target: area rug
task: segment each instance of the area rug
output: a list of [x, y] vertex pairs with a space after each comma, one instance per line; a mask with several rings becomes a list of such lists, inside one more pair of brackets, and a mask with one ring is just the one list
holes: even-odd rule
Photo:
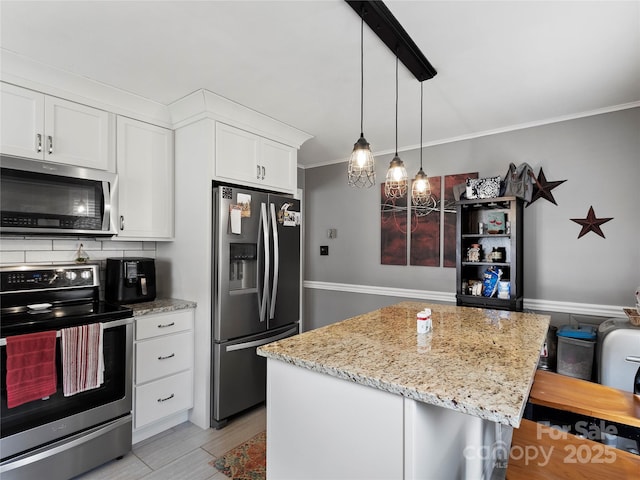
[[246, 442], [235, 447], [220, 457], [210, 462], [211, 465], [228, 477], [234, 480], [265, 480], [266, 476], [266, 432], [263, 431]]

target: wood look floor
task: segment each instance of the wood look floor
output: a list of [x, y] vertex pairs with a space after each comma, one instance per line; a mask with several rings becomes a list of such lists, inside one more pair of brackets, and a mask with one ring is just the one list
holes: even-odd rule
[[139, 479], [152, 480], [160, 479], [175, 480], [205, 480], [209, 479], [224, 480], [228, 478], [208, 463], [214, 459], [266, 429], [266, 410], [264, 406], [260, 406], [233, 420], [224, 428], [220, 430], [211, 429], [204, 430], [188, 422], [184, 423], [134, 445], [132, 451], [120, 460], [115, 460], [94, 469], [81, 476], [75, 477], [75, 480], [135, 480]]

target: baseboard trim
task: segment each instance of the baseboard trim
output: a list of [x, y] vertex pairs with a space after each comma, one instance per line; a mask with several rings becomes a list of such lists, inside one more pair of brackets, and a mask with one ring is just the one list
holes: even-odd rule
[[[447, 292], [409, 289], [329, 282], [311, 281], [304, 281], [304, 288], [319, 290], [325, 290], [383, 296], [388, 296], [451, 303], [456, 303], [455, 293]], [[528, 299], [524, 298], [524, 309], [528, 310], [605, 317], [614, 317], [625, 318], [622, 306], [616, 306], [557, 301], [538, 299]]]

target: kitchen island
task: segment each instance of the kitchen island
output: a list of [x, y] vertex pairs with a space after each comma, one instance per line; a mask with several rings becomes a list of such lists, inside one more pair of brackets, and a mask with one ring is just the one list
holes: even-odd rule
[[[396, 478], [442, 479], [446, 478], [489, 479], [496, 464], [500, 468], [508, 455], [509, 429], [519, 426], [550, 319], [544, 315], [412, 302], [403, 302], [258, 348], [258, 354], [267, 357], [267, 475], [269, 479]], [[416, 334], [416, 313], [426, 307], [431, 308], [433, 328], [428, 334]]]

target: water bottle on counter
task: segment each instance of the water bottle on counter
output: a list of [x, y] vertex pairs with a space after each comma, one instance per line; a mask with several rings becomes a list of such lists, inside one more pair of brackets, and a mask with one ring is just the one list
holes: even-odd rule
[[431, 311], [429, 308], [425, 308], [424, 310], [417, 313], [417, 333], [427, 333], [431, 331], [432, 325]]

